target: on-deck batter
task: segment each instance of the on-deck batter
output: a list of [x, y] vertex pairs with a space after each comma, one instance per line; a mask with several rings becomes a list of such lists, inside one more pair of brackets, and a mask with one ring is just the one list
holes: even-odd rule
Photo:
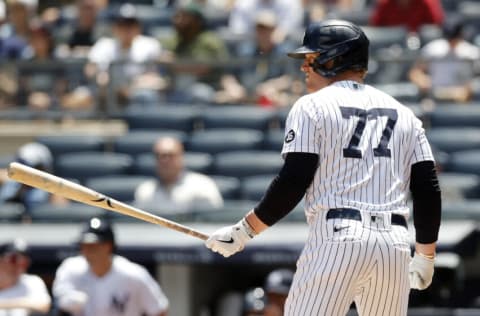
[[154, 316], [166, 316], [168, 311], [168, 300], [158, 284], [144, 267], [118, 255], [113, 254], [115, 246], [115, 240], [113, 230], [108, 222], [99, 218], [92, 218], [84, 227], [79, 240], [81, 255], [68, 258], [63, 261], [57, 270], [52, 290], [60, 315], [81, 316], [139, 316], [143, 315]]
[[[420, 121], [410, 110], [385, 93], [363, 83], [367, 72], [369, 41], [359, 27], [346, 21], [327, 20], [309, 25], [305, 33], [302, 47], [289, 54], [290, 57], [304, 59], [301, 69], [305, 74], [308, 94], [298, 100], [293, 106], [287, 118], [282, 154], [285, 160], [284, 166], [272, 183], [260, 203], [236, 224], [219, 229], [205, 242], [207, 247], [227, 257], [243, 249], [247, 241], [286, 215], [304, 196], [309, 232], [306, 244], [297, 262], [297, 268], [285, 307], [285, 315], [345, 315], [354, 301], [361, 316], [387, 315], [394, 316], [407, 315], [409, 288], [424, 289], [430, 285], [433, 275], [436, 243], [441, 218], [441, 199], [433, 156]], [[411, 258], [407, 220], [409, 212], [406, 199], [410, 189], [413, 200], [413, 219], [416, 232], [415, 255]]]

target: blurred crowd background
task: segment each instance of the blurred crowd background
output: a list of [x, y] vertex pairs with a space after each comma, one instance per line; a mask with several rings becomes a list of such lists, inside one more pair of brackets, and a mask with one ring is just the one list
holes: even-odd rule
[[[124, 224], [135, 220], [70, 201], [9, 181], [5, 169], [11, 161], [18, 161], [79, 183], [120, 200], [180, 222], [214, 223], [231, 222], [255, 205], [282, 164], [280, 152], [284, 136], [284, 121], [291, 106], [305, 91], [299, 62], [286, 57], [286, 52], [301, 43], [305, 26], [311, 22], [329, 18], [345, 19], [360, 25], [369, 37], [371, 58], [366, 82], [392, 95], [409, 107], [422, 119], [437, 160], [443, 195], [444, 220], [464, 220], [474, 225], [474, 241], [478, 240], [478, 222], [480, 218], [480, 1], [451, 0], [167, 0], [6, 0], [0, 2], [0, 118], [0, 221], [5, 224], [32, 225], [39, 223], [77, 223], [96, 215]], [[476, 241], [466, 259], [459, 254], [445, 266], [448, 281], [417, 300], [413, 297], [411, 305], [480, 308], [479, 270], [475, 267], [480, 253]], [[283, 222], [303, 223], [301, 203]], [[47, 286], [51, 285], [51, 269], [45, 269]]]

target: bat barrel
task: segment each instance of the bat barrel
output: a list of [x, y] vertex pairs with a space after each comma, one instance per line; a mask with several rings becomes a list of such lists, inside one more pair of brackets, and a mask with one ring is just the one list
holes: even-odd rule
[[136, 218], [148, 222], [166, 227], [198, 238], [202, 240], [207, 240], [209, 236], [194, 229], [155, 215], [121, 202], [81, 185], [42, 171], [27, 166], [16, 162], [9, 164], [8, 173], [9, 178], [16, 181], [72, 200], [112, 211]]

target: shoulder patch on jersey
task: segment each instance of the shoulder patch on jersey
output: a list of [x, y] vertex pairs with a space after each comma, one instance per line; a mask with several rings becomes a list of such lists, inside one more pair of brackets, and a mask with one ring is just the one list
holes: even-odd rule
[[289, 130], [286, 136], [285, 137], [285, 143], [289, 143], [293, 141], [295, 138], [295, 132], [293, 130]]

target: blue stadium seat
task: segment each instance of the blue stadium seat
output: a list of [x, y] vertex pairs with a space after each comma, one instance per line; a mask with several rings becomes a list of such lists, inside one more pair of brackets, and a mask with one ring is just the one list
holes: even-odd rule
[[419, 27], [418, 34], [422, 46], [436, 39], [442, 38], [443, 36], [443, 32], [441, 26], [433, 24], [424, 24]]
[[193, 131], [198, 120], [198, 109], [188, 106], [177, 106], [172, 104], [148, 110], [128, 110], [123, 114], [123, 118], [126, 122], [130, 130], [140, 129], [161, 130], [179, 130], [187, 133]]
[[168, 131], [138, 130], [133, 130], [124, 135], [116, 137], [113, 141], [113, 152], [124, 153], [134, 156], [145, 153], [151, 153], [154, 143], [161, 137], [174, 137], [179, 139], [183, 144], [187, 138], [187, 134], [185, 132], [172, 130]]
[[280, 169], [283, 164], [283, 160], [278, 152], [270, 151], [262, 151], [259, 150], [255, 151], [235, 151], [222, 153], [215, 155], [213, 165], [213, 173], [219, 175], [231, 176], [241, 178], [257, 175], [267, 175], [276, 174]]
[[[421, 97], [420, 91], [418, 87], [414, 84], [409, 82], [391, 82], [389, 83], [379, 83], [373, 84], [376, 88], [390, 95], [399, 101], [404, 103], [407, 102], [415, 103], [420, 101]], [[379, 82], [385, 82], [386, 81], [383, 77]]]
[[218, 187], [221, 194], [224, 200], [231, 200], [240, 199], [240, 191], [241, 185], [240, 180], [234, 177], [222, 176], [214, 175], [210, 177], [214, 180], [214, 181]]
[[470, 199], [468, 200], [447, 200], [443, 201], [442, 206], [442, 218], [446, 220], [471, 220], [480, 221], [480, 199]]
[[437, 106], [434, 111], [430, 113], [429, 117], [429, 121], [432, 128], [447, 127], [463, 128], [467, 127], [471, 127], [480, 128], [480, 103], [476, 103], [464, 104], [460, 105], [451, 103], [453, 104], [442, 104], [441, 106]]
[[45, 222], [48, 223], [57, 223], [80, 222], [84, 222], [92, 217], [107, 217], [110, 211], [76, 202], [72, 202], [67, 205], [57, 206], [59, 205], [46, 204], [40, 205], [32, 209], [29, 214], [33, 223]]
[[223, 107], [216, 106], [204, 109], [200, 118], [203, 124], [203, 129], [222, 128], [244, 128], [265, 131], [271, 127], [276, 117], [276, 113], [272, 110], [250, 105], [239, 105], [235, 106], [221, 106]]
[[11, 154], [5, 154], [0, 156], [0, 168], [7, 168], [11, 162], [15, 161], [15, 155]]
[[263, 148], [264, 150], [268, 150], [277, 151], [279, 154], [281, 151], [283, 146], [285, 135], [285, 134], [284, 130], [280, 129], [274, 129], [265, 133], [264, 138], [264, 143]]
[[450, 154], [459, 151], [469, 150], [476, 149], [480, 149], [480, 128], [468, 128], [441, 127], [437, 128], [432, 128], [427, 130], [426, 134], [432, 146], [436, 148], [436, 150]]
[[442, 192], [442, 199], [446, 201], [452, 200], [456, 200], [473, 199], [480, 198], [480, 176], [473, 174], [458, 173], [448, 172], [440, 172], [438, 175], [440, 185]]
[[0, 222], [20, 222], [22, 218], [23, 215], [25, 215], [25, 209], [24, 205], [20, 203], [11, 202], [7, 202], [5, 203], [0, 203]]
[[395, 47], [399, 49], [404, 49], [406, 46], [406, 40], [408, 33], [406, 28], [402, 26], [361, 26], [364, 32], [370, 41], [370, 51], [372, 56], [378, 55], [380, 51], [384, 52], [385, 50], [390, 48]]
[[459, 151], [451, 154], [448, 165], [446, 166], [446, 170], [450, 172], [465, 173], [480, 175], [480, 148], [475, 150]]
[[[207, 153], [189, 152], [185, 152], [184, 161], [186, 169], [197, 172], [207, 174], [211, 173], [211, 168], [213, 163], [213, 159], [212, 155]], [[135, 159], [132, 169], [132, 173], [140, 175], [154, 175], [156, 166], [155, 156], [151, 153], [145, 153], [137, 156]]]
[[223, 209], [213, 211], [203, 212], [198, 212], [192, 215], [195, 222], [220, 223], [228, 223], [230, 224], [239, 220], [245, 215], [246, 211], [250, 210], [256, 205], [256, 201], [240, 200], [225, 200]]
[[215, 154], [228, 151], [239, 150], [256, 150], [261, 148], [263, 141], [263, 133], [260, 131], [249, 129], [228, 129], [215, 129], [196, 131], [192, 134], [189, 140], [187, 140], [186, 147], [187, 151], [200, 152]]
[[82, 152], [80, 153], [71, 153], [60, 155], [56, 158], [55, 172], [58, 176], [66, 178], [76, 179], [82, 183], [88, 178], [111, 175], [124, 175], [129, 173], [133, 164], [133, 160], [131, 156], [127, 154], [115, 153], [89, 152]]
[[85, 181], [85, 186], [105, 195], [113, 198], [119, 201], [124, 202], [130, 202], [134, 200], [134, 195], [135, 191], [140, 184], [152, 178], [151, 176], [143, 176], [133, 175], [117, 176], [113, 175], [109, 176], [96, 177], [90, 178]]
[[254, 200], [259, 201], [263, 196], [271, 182], [276, 175], [274, 174], [266, 174], [264, 175], [256, 175], [252, 176], [244, 177], [241, 182], [241, 198], [247, 200]]
[[52, 135], [40, 136], [36, 138], [36, 141], [43, 144], [49, 148], [53, 156], [55, 157], [62, 154], [79, 152], [92, 151], [104, 151], [106, 142], [103, 136], [95, 135], [89, 135], [81, 134], [70, 135]]

